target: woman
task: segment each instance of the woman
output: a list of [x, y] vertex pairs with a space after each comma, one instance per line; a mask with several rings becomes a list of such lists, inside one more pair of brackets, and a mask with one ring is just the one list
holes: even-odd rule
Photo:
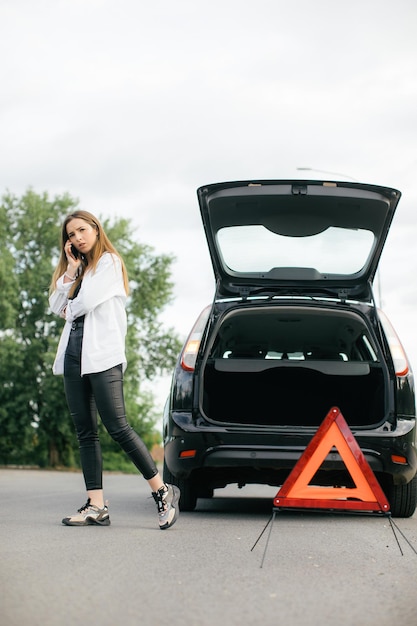
[[79, 444], [82, 468], [87, 492], [87, 502], [73, 515], [63, 518], [63, 524], [71, 526], [110, 525], [109, 511], [104, 501], [102, 479], [102, 457], [97, 425], [97, 410], [110, 436], [117, 441], [148, 482], [158, 509], [159, 528], [163, 530], [172, 526], [178, 517], [180, 492], [178, 487], [164, 483], [148, 450], [138, 434], [131, 428], [126, 419], [123, 389], [123, 373], [126, 367], [125, 340], [127, 323], [125, 305], [128, 292], [128, 280], [125, 264], [105, 233], [99, 221], [90, 213], [80, 210], [66, 217], [62, 229], [61, 255], [52, 279], [49, 302], [52, 311], [66, 319], [53, 368], [54, 374], [63, 374], [66, 399], [74, 423]]

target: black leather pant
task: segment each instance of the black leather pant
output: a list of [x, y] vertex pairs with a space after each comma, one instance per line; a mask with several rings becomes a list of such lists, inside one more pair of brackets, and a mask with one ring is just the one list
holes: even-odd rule
[[87, 490], [102, 489], [102, 453], [98, 433], [97, 410], [105, 427], [113, 439], [117, 441], [147, 481], [159, 472], [144, 442], [128, 423], [126, 418], [123, 388], [123, 377], [122, 364], [102, 372], [81, 376], [81, 351], [83, 335], [83, 323], [74, 323], [71, 331], [64, 362], [64, 384], [67, 403], [74, 423], [79, 444], [83, 474]]

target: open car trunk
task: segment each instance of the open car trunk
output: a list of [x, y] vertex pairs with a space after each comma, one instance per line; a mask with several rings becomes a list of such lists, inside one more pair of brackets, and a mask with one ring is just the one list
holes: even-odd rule
[[231, 311], [220, 320], [207, 360], [202, 365], [202, 410], [208, 420], [222, 424], [289, 427], [294, 426], [318, 427], [333, 406], [339, 407], [350, 427], [363, 428], [385, 423], [387, 413], [385, 388], [387, 377], [365, 318], [349, 310], [324, 308], [278, 306], [259, 308], [259, 302], [256, 307]]

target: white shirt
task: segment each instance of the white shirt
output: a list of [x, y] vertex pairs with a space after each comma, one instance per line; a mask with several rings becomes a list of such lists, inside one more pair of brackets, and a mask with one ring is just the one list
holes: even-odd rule
[[49, 298], [51, 311], [59, 315], [66, 306], [66, 322], [61, 335], [53, 368], [53, 374], [64, 374], [64, 359], [70, 333], [72, 321], [80, 316], [85, 315], [81, 360], [81, 375], [104, 371], [120, 364], [126, 369], [125, 341], [127, 326], [127, 320], [125, 308], [126, 298], [121, 264], [119, 256], [105, 252], [99, 260], [95, 270], [88, 271], [84, 274], [80, 290], [76, 298], [68, 301], [68, 293], [73, 283], [64, 283], [64, 276], [60, 277], [56, 284], [56, 289]]

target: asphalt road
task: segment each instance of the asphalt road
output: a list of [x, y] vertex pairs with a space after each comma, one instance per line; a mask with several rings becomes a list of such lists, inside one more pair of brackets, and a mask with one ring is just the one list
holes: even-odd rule
[[[0, 583], [1, 587], [0, 626], [74, 626], [78, 624], [93, 626], [206, 626], [210, 625], [361, 626], [415, 626], [417, 622], [417, 555], [398, 532], [399, 547], [387, 517], [303, 512], [280, 512], [253, 549], [255, 543], [271, 516], [276, 488], [253, 486], [239, 490], [234, 487], [216, 491], [213, 500], [199, 500], [196, 512], [182, 513], [174, 528], [161, 532], [157, 526], [155, 506], [142, 477], [131, 475], [105, 474], [105, 486], [112, 524], [108, 527], [66, 527], [61, 524], [62, 517], [75, 511], [85, 500], [81, 475], [76, 473], [0, 469]], [[413, 547], [417, 550], [417, 517], [416, 513], [412, 518], [394, 520]]]

